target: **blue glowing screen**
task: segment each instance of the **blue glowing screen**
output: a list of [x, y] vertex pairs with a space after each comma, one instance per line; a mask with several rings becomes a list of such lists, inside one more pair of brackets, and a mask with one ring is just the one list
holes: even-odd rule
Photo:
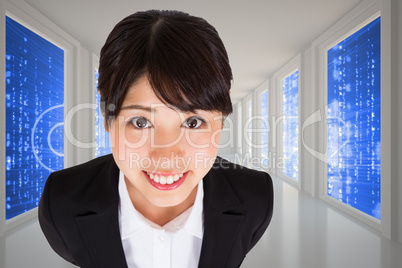
[[7, 16], [6, 19], [6, 144], [6, 221], [38, 206], [45, 182], [52, 171], [62, 169], [64, 165], [64, 126], [63, 122], [64, 114], [64, 51], [35, 33], [31, 31]]
[[380, 220], [380, 205], [381, 201], [380, 190], [380, 157], [381, 147], [380, 126], [381, 108], [380, 61], [381, 57], [380, 50], [380, 18], [378, 18], [328, 50], [328, 71], [327, 148], [328, 157], [327, 194], [336, 199]]
[[100, 96], [97, 91], [98, 85], [98, 80], [99, 74], [97, 70], [95, 70], [95, 102], [96, 106], [95, 115], [95, 146], [96, 144], [95, 151], [95, 157], [97, 157], [111, 153], [111, 144], [109, 134], [105, 129], [104, 126], [104, 121], [103, 116], [101, 112], [100, 105]]
[[283, 143], [283, 168], [282, 173], [287, 176], [295, 180], [298, 180], [298, 110], [298, 103], [299, 81], [299, 72], [298, 70], [288, 76], [282, 81], [283, 95], [283, 135], [282, 139]]
[[268, 114], [268, 91], [264, 91], [261, 95], [261, 111], [263, 119], [262, 124], [262, 131], [261, 136], [262, 142], [263, 148], [262, 146], [262, 151], [263, 165], [266, 166], [268, 165]]

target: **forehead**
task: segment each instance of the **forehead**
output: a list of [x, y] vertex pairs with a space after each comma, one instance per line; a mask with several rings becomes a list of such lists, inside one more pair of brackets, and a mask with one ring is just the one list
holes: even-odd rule
[[151, 103], [161, 103], [161, 102], [156, 96], [152, 88], [149, 83], [148, 79], [144, 76], [140, 78], [128, 89], [128, 90], [124, 99], [122, 108], [126, 103], [126, 105], [132, 103], [142, 104]]

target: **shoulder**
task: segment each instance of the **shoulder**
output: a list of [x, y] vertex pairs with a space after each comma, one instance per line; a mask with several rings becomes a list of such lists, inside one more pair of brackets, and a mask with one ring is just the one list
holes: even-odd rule
[[270, 176], [267, 172], [251, 169], [241, 165], [233, 163], [223, 158], [218, 156], [212, 168], [213, 172], [217, 173], [224, 178], [239, 195], [246, 195], [250, 194], [255, 195], [259, 193], [263, 195], [269, 194], [273, 194], [273, 189], [272, 180]]
[[[79, 252], [84, 252], [85, 248], [76, 221], [77, 216], [88, 214], [88, 206], [96, 207], [103, 202], [115, 202], [117, 194], [118, 173], [119, 169], [115, 163], [112, 155], [106, 155], [76, 166], [51, 173], [47, 180], [39, 203], [38, 216], [41, 228], [51, 247], [61, 256], [69, 262], [75, 263], [77, 256], [84, 256]], [[92, 200], [85, 199], [90, 196], [94, 196]]]
[[[272, 180], [270, 176], [267, 172], [255, 170], [231, 162], [223, 158], [218, 156], [210, 172], [210, 176], [205, 177], [210, 188], [215, 187], [220, 189], [221, 194], [227, 193], [228, 191], [234, 193], [239, 202], [239, 212], [246, 212], [250, 215], [256, 216], [256, 220], [264, 220], [264, 218], [270, 218], [270, 214], [272, 214], [274, 193]], [[218, 192], [218, 189], [213, 192]]]
[[248, 168], [242, 165], [234, 163], [230, 161], [225, 158], [218, 156], [217, 156], [214, 164], [212, 168], [214, 169], [218, 169], [225, 173], [232, 175], [250, 175], [253, 177], [269, 176], [267, 172]]
[[[82, 164], [51, 173], [46, 183], [42, 198], [46, 198], [55, 205], [70, 205], [76, 202], [80, 202], [87, 192], [94, 188], [98, 188], [117, 176], [118, 172], [118, 168], [111, 154], [99, 157]], [[109, 174], [117, 174], [113, 176]], [[102, 188], [107, 188], [107, 184], [106, 186]]]
[[103, 173], [108, 169], [112, 169], [115, 167], [117, 168], [112, 155], [110, 154], [108, 155], [102, 156], [81, 164], [58, 171], [51, 173], [48, 179], [52, 181], [52, 185], [59, 184], [65, 186], [71, 185], [75, 188], [79, 187], [80, 185], [83, 186], [87, 183], [89, 183], [95, 178], [99, 176]]
[[[242, 243], [247, 252], [255, 245], [264, 233], [272, 219], [274, 202], [274, 194], [273, 183], [271, 177], [267, 172], [255, 170], [233, 163], [218, 156], [212, 168], [211, 167], [210, 175], [205, 177], [206, 181], [203, 186], [208, 185], [208, 190], [207, 201], [208, 205], [215, 208], [221, 208], [226, 214], [237, 215], [243, 215], [241, 233], [244, 240]], [[229, 210], [225, 210], [229, 204], [231, 204]]]
[[56, 177], [60, 179], [60, 180], [64, 179], [68, 179], [70, 180], [74, 178], [81, 177], [87, 177], [89, 173], [89, 175], [95, 175], [100, 172], [101, 172], [104, 167], [112, 162], [114, 162], [113, 158], [114, 157], [110, 154], [96, 158], [84, 163], [58, 171], [53, 172], [51, 175], [52, 177]]

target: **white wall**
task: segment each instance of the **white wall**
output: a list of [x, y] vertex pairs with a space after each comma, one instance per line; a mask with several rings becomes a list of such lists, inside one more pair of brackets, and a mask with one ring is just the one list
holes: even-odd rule
[[33, 219], [5, 234], [4, 236], [0, 237], [0, 268], [25, 268], [23, 267], [36, 268], [50, 267], [59, 268], [64, 268], [77, 267], [70, 264], [56, 254], [50, 247], [41, 231], [37, 220]]
[[302, 78], [301, 86], [300, 103], [302, 103], [300, 119], [302, 123], [300, 134], [303, 135], [301, 139], [303, 146], [301, 146], [301, 163], [302, 167], [300, 176], [301, 182], [301, 189], [307, 192], [313, 196], [317, 196], [316, 187], [318, 180], [316, 158], [306, 150], [307, 147], [316, 151], [318, 150], [317, 143], [317, 137], [318, 127], [320, 127], [320, 123], [309, 125], [303, 128], [304, 124], [309, 117], [319, 110], [318, 104], [316, 101], [313, 84], [314, 74], [308, 70], [312, 70], [312, 49], [308, 48], [301, 54], [301, 65], [303, 69], [301, 73]]
[[78, 142], [82, 143], [82, 146], [77, 146], [75, 149], [76, 156], [74, 164], [78, 164], [83, 163], [93, 158], [94, 147], [92, 149], [92, 143], [94, 139], [94, 133], [93, 120], [95, 116], [94, 103], [94, 94], [95, 88], [94, 88], [92, 76], [94, 76], [94, 71], [92, 68], [92, 59], [88, 50], [81, 47], [80, 52], [79, 69], [78, 74], [79, 86], [76, 91], [77, 92], [74, 102], [78, 108], [72, 119], [74, 120], [75, 136]]
[[396, 37], [395, 49], [396, 57], [396, 70], [394, 74], [397, 78], [397, 86], [396, 91], [397, 99], [396, 103], [395, 112], [397, 115], [397, 126], [395, 126], [396, 131], [397, 143], [397, 158], [395, 162], [398, 168], [398, 171], [395, 179], [398, 183], [397, 188], [397, 211], [398, 241], [402, 243], [402, 109], [401, 105], [402, 101], [402, 39], [402, 1], [394, 0], [394, 9], [395, 21], [395, 27], [393, 31]]

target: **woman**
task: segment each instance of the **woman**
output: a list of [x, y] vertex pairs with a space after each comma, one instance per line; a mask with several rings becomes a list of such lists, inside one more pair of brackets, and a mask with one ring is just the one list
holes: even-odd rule
[[239, 267], [246, 255], [262, 236], [271, 220], [273, 205], [273, 191], [271, 177], [266, 173], [249, 169], [229, 162], [217, 156], [219, 140], [224, 118], [232, 112], [230, 93], [232, 74], [225, 48], [215, 29], [203, 19], [176, 11], [151, 11], [134, 13], [117, 24], [110, 34], [101, 52], [99, 71], [99, 87], [106, 130], [110, 133], [113, 153], [77, 166], [53, 173], [49, 176], [39, 206], [39, 218], [41, 227], [52, 248], [67, 261], [82, 267], [175, 267]]

